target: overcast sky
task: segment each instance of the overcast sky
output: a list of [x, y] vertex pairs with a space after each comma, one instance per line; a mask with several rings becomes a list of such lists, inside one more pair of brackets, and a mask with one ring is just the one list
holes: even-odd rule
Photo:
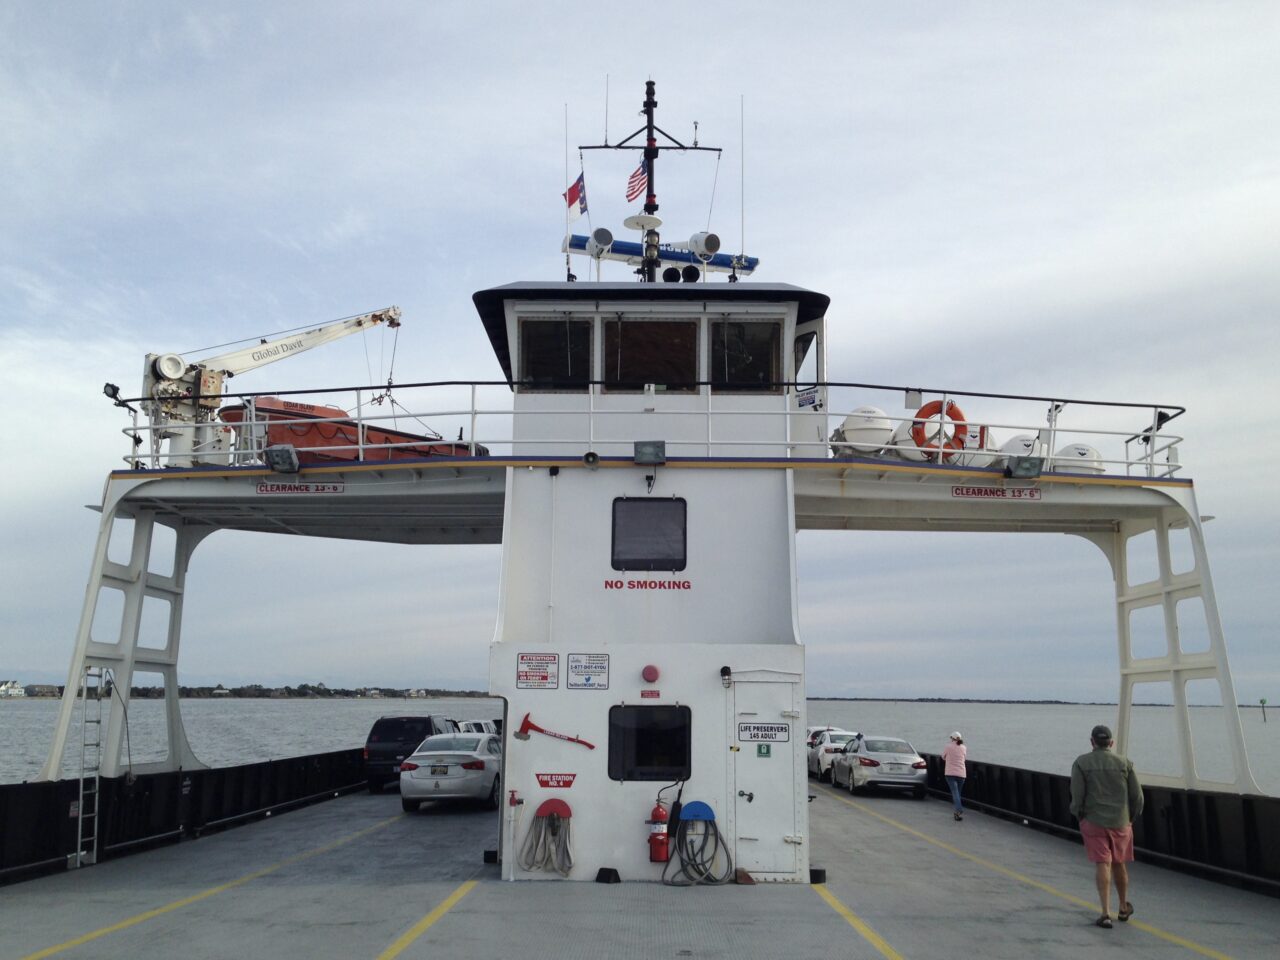
[[[796, 284], [830, 294], [831, 379], [1186, 405], [1182, 461], [1197, 483], [1239, 698], [1280, 700], [1274, 600], [1280, 572], [1276, 370], [1280, 362], [1280, 8], [1273, 3], [877, 4], [584, 6], [548, 3], [11, 3], [0, 6], [0, 395], [6, 412], [0, 516], [0, 679], [64, 680], [95, 537], [103, 478], [127, 451], [124, 416], [100, 396], [104, 380], [136, 395], [146, 352], [188, 350], [398, 304], [405, 313], [393, 371], [398, 382], [501, 377], [469, 295], [500, 282], [562, 279], [565, 110], [573, 144], [601, 141], [618, 139], [636, 128], [645, 79], [658, 81], [659, 124], [673, 135], [727, 148], [719, 168], [708, 154], [663, 161], [660, 200], [671, 238], [710, 226], [763, 263], [755, 279]], [[802, 533], [799, 538], [801, 614], [811, 695], [1015, 697], [1114, 700], [1118, 690], [1111, 577], [1098, 549], [1075, 537]], [[498, 547], [393, 547], [222, 533], [196, 551], [187, 603], [181, 673], [184, 683], [310, 682], [484, 688], [497, 594]], [[243, 377], [237, 388], [263, 390], [376, 382], [387, 375], [390, 344], [378, 334], [349, 340]], [[586, 156], [592, 223], [619, 229], [633, 154]]]

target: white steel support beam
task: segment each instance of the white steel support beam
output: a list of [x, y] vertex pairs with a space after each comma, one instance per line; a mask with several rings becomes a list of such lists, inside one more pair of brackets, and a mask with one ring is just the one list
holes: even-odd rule
[[[77, 699], [80, 679], [86, 666], [98, 666], [110, 672], [113, 690], [102, 735], [101, 776], [114, 778], [127, 770], [135, 773], [204, 768], [191, 749], [182, 723], [177, 672], [185, 578], [193, 549], [213, 528], [176, 528], [172, 576], [159, 575], [150, 570], [155, 518], [154, 511], [135, 511], [132, 542], [127, 564], [111, 562], [107, 553], [114, 526], [123, 518], [111, 501], [104, 508], [78, 629], [75, 649], [50, 751], [39, 780], [59, 779]], [[130, 692], [136, 671], [159, 673], [165, 688], [166, 750], [163, 760], [133, 765], [126, 749]], [[139, 646], [144, 604], [148, 597], [170, 605], [164, 645], [158, 648]], [[118, 625], [97, 622], [98, 605], [104, 590], [119, 590], [123, 596], [123, 611]], [[114, 641], [95, 640], [93, 636], [113, 635]]]
[[[1091, 533], [1085, 536], [1100, 547], [1111, 562], [1115, 582], [1117, 635], [1120, 683], [1116, 736], [1117, 749], [1125, 753], [1131, 740], [1134, 690], [1141, 683], [1168, 683], [1170, 691], [1180, 774], [1176, 776], [1142, 772], [1143, 782], [1154, 785], [1260, 793], [1249, 766], [1225, 642], [1211, 580], [1201, 524], [1191, 489], [1175, 493], [1178, 506], [1162, 510], [1151, 520], [1122, 520], [1114, 534]], [[1186, 686], [1193, 680], [1212, 680], [1217, 684], [1232, 762], [1232, 780], [1212, 781], [1199, 775]], [[1132, 625], [1134, 611], [1160, 606], [1164, 637], [1163, 654], [1139, 658], [1134, 655]], [[1180, 602], [1194, 597], [1201, 600], [1209, 643], [1206, 652], [1183, 652], [1176, 608]], [[1129, 545], [1133, 537], [1153, 531], [1159, 575], [1152, 581], [1133, 583]], [[1169, 541], [1170, 529], [1188, 527], [1194, 560], [1191, 571], [1174, 573]]]

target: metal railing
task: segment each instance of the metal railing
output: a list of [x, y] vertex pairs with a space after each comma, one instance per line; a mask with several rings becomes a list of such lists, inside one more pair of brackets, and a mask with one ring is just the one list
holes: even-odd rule
[[[672, 456], [741, 456], [746, 445], [762, 458], [823, 457], [893, 462], [940, 463], [963, 467], [1002, 467], [1011, 456], [1042, 457], [1044, 472], [1076, 472], [1157, 478], [1175, 476], [1180, 469], [1180, 436], [1163, 431], [1185, 408], [1168, 404], [1099, 401], [844, 382], [735, 385], [705, 382], [626, 389], [598, 381], [578, 381], [560, 390], [541, 382], [529, 393], [515, 393], [506, 381], [436, 381], [396, 386], [396, 410], [372, 406], [368, 398], [383, 399], [387, 388], [378, 386], [229, 394], [223, 400], [244, 405], [240, 422], [177, 423], [160, 415], [155, 404], [142, 397], [125, 431], [132, 447], [124, 459], [131, 469], [202, 465], [260, 465], [266, 447], [283, 434], [302, 440], [326, 427], [342, 434], [339, 442], [290, 442], [305, 460], [360, 462], [401, 458], [435, 445], [443, 449], [425, 455], [504, 456], [514, 451], [556, 453], [628, 444], [636, 440], [636, 415], [656, 415], [666, 427], [665, 441]], [[354, 412], [340, 416], [286, 416], [256, 406], [266, 396], [316, 404], [354, 400]], [[716, 426], [732, 417], [739, 427], [744, 417], [759, 419], [758, 437], [726, 436]], [[520, 409], [522, 396], [537, 397], [536, 409]], [[187, 432], [192, 435], [176, 453], [173, 439]], [[635, 398], [635, 404], [619, 408], [625, 398]], [[851, 437], [851, 425], [866, 428]]]

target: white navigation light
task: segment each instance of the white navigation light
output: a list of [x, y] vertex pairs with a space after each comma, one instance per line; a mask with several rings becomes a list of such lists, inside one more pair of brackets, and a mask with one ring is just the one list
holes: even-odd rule
[[158, 356], [153, 363], [153, 369], [156, 375], [162, 379], [175, 380], [180, 378], [185, 372], [187, 364], [178, 354], [169, 353]]
[[609, 252], [614, 240], [612, 233], [607, 228], [601, 227], [593, 230], [587, 241], [586, 252], [593, 259], [599, 261]]
[[696, 255], [699, 259], [708, 260], [720, 251], [721, 245], [720, 239], [717, 234], [706, 232], [699, 232], [691, 236], [688, 246], [690, 251]]

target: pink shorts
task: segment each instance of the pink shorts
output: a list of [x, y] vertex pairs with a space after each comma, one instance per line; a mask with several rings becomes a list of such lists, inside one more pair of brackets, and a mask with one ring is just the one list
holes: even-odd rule
[[1089, 861], [1097, 863], [1107, 863], [1116, 862], [1125, 863], [1134, 861], [1132, 825], [1128, 825], [1122, 828], [1108, 828], [1096, 825], [1086, 820], [1080, 820], [1080, 827]]

